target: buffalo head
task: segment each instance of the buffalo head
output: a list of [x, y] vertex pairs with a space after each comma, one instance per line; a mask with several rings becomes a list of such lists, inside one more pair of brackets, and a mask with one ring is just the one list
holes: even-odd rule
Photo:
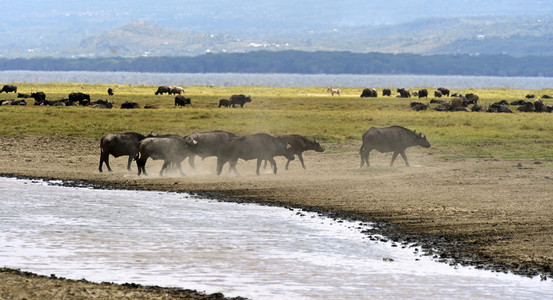
[[422, 147], [427, 148], [432, 147], [426, 138], [426, 134], [425, 136], [422, 132], [417, 133], [415, 129], [414, 131], [413, 131], [416, 137], [417, 144]]

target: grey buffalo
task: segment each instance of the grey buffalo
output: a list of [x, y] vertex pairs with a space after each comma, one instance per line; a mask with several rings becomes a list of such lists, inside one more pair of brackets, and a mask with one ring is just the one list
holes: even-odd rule
[[427, 98], [428, 97], [428, 93], [427, 89], [420, 89], [418, 92], [418, 97], [419, 99], [423, 97]]
[[191, 104], [191, 99], [187, 97], [185, 97], [179, 94], [180, 95], [175, 96], [175, 106], [181, 106], [185, 107], [187, 103], [188, 104]]
[[240, 95], [233, 95], [229, 98], [230, 106], [231, 104], [234, 109], [235, 105], [240, 105], [241, 108], [243, 108], [244, 104], [252, 101], [251, 96], [246, 96], [242, 94], [238, 94]]
[[[287, 143], [290, 147], [293, 153], [298, 156], [300, 162], [303, 168], [306, 169], [303, 158], [302, 153], [308, 150], [313, 150], [317, 152], [323, 152], [324, 148], [319, 144], [313, 136], [312, 140], [297, 134], [290, 135], [276, 135], [275, 137], [283, 143]], [[286, 170], [288, 170], [288, 167], [291, 160], [288, 160], [286, 166]]]
[[383, 88], [382, 95], [385, 96], [391, 96], [391, 89], [387, 88], [385, 88], [384, 90]]
[[378, 95], [377, 90], [373, 88], [365, 88], [362, 92], [362, 93], [360, 97], [377, 97]]
[[131, 132], [123, 133], [109, 134], [101, 138], [100, 145], [101, 151], [99, 167], [99, 172], [103, 172], [102, 167], [104, 162], [109, 172], [113, 172], [109, 164], [109, 156], [110, 154], [117, 158], [117, 157], [122, 156], [129, 156], [127, 166], [127, 170], [131, 171], [131, 163], [132, 161], [138, 153], [138, 145], [140, 141], [147, 137], [139, 133]]
[[188, 135], [188, 138], [197, 142], [197, 146], [192, 149], [192, 152], [189, 157], [189, 163], [194, 170], [195, 168], [195, 156], [199, 156], [203, 159], [207, 157], [218, 156], [221, 149], [224, 145], [230, 141], [230, 139], [236, 137], [236, 135], [232, 133], [219, 130], [214, 131], [204, 132], [195, 132]]
[[86, 106], [86, 105], [90, 104], [91, 99], [89, 94], [87, 94], [80, 92], [73, 92], [68, 95], [69, 102], [72, 103], [77, 103], [82, 106]]
[[167, 86], [159, 86], [155, 93], [155, 95], [161, 94], [162, 96], [164, 93], [171, 94], [172, 90], [171, 87]]
[[218, 105], [219, 109], [221, 106], [228, 107], [226, 108], [230, 107], [230, 101], [227, 99], [220, 99], [219, 102], [219, 107]]
[[449, 98], [450, 94], [450, 90], [446, 88], [440, 87], [436, 90], [438, 91], [444, 96], [448, 96]]
[[398, 88], [397, 91], [399, 93], [399, 97], [404, 98], [409, 98], [411, 97], [411, 93], [410, 93], [409, 89], [403, 88]]
[[195, 144], [194, 140], [187, 142], [186, 137], [182, 137], [175, 135], [167, 135], [169, 136], [150, 137], [146, 138], [139, 143], [139, 155], [136, 160], [139, 177], [142, 173], [147, 176], [145, 165], [148, 158], [152, 158], [154, 160], [163, 160], [164, 163], [160, 171], [160, 177], [167, 168], [167, 167], [173, 164], [177, 166], [181, 175], [184, 175], [181, 167], [181, 163], [185, 158], [191, 154], [191, 149]]
[[180, 95], [185, 93], [185, 90], [181, 87], [173, 86], [175, 87], [171, 87], [171, 92], [170, 90], [169, 94], [178, 95], [176, 94]]
[[276, 156], [284, 156], [290, 160], [294, 160], [294, 154], [288, 145], [279, 141], [276, 137], [263, 133], [257, 133], [259, 134], [247, 135], [234, 138], [222, 147], [217, 159], [217, 175], [220, 175], [223, 167], [226, 162], [229, 162], [231, 171], [232, 169], [236, 175], [239, 175], [236, 166], [238, 159], [248, 160], [257, 159], [257, 163], [256, 174], [259, 175], [259, 171], [262, 160], [268, 160], [271, 164], [276, 175], [277, 171], [277, 167], [274, 158]]
[[4, 85], [0, 91], [0, 93], [5, 92], [7, 93], [12, 92], [17, 93], [17, 86], [13, 85]]
[[362, 168], [365, 162], [369, 168], [369, 153], [374, 149], [382, 153], [387, 152], [393, 152], [392, 158], [390, 166], [392, 166], [398, 154], [400, 154], [408, 167], [409, 165], [405, 152], [408, 147], [419, 146], [429, 148], [430, 144], [422, 132], [417, 133], [400, 126], [390, 126], [392, 127], [380, 128], [373, 127], [366, 131], [362, 136], [362, 145], [360, 149], [361, 162], [360, 167]]

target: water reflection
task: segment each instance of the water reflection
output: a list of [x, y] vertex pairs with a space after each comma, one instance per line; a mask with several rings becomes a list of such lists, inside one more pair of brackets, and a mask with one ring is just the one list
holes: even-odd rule
[[76, 279], [85, 278], [92, 281], [133, 282], [142, 284], [191, 288], [210, 293], [221, 292], [228, 296], [244, 296], [256, 299], [344, 299], [389, 298], [477, 298], [498, 299], [506, 297], [527, 298], [550, 298], [553, 294], [553, 284], [517, 276], [460, 268], [456, 269], [417, 254], [414, 248], [403, 248], [370, 241], [359, 231], [369, 225], [337, 221], [289, 209], [195, 199], [184, 194], [152, 192], [98, 190], [52, 186], [43, 182], [0, 178], [0, 224], [0, 265], [47, 275], [51, 274]]

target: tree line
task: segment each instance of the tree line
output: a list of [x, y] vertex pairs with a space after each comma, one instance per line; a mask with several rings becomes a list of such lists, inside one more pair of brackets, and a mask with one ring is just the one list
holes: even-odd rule
[[553, 77], [553, 56], [538, 56], [514, 57], [506, 55], [433, 55], [372, 53], [360, 53], [329, 51], [308, 52], [292, 50], [288, 51], [258, 51], [243, 53], [206, 54], [198, 56], [178, 56], [142, 57], [54, 58], [49, 57], [20, 59], [0, 59], [0, 70], [70, 71], [109, 71], [183, 73], [288, 73], [311, 74], [414, 74], [437, 75], [500, 76]]

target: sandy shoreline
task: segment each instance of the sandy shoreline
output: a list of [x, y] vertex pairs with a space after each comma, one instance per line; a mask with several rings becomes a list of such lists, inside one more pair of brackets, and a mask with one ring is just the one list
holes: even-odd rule
[[553, 162], [515, 159], [476, 158], [458, 159], [451, 153], [442, 153], [434, 149], [411, 148], [406, 152], [412, 167], [406, 167], [400, 157], [393, 168], [388, 168], [390, 155], [371, 153], [372, 169], [359, 169], [358, 143], [327, 144], [325, 153], [306, 152], [304, 156], [308, 170], [303, 170], [297, 161], [291, 162], [289, 171], [284, 170], [284, 160], [278, 159], [279, 172], [273, 176], [268, 169], [256, 177], [254, 162], [239, 162], [240, 178], [225, 172], [218, 178], [215, 174], [215, 159], [197, 160], [198, 171], [194, 172], [184, 163], [186, 176], [170, 175], [166, 177], [156, 176], [161, 164], [150, 162], [146, 166], [152, 176], [136, 177], [136, 165], [130, 173], [126, 169], [126, 158], [110, 158], [114, 173], [98, 173], [99, 151], [99, 140], [37, 137], [0, 137], [0, 176], [59, 179], [70, 185], [82, 185], [106, 188], [171, 191], [184, 192], [234, 201], [247, 201], [285, 206], [298, 207], [336, 217], [376, 222], [377, 226], [369, 234], [382, 234], [399, 243], [418, 243], [439, 260], [499, 271], [508, 271], [525, 276], [552, 276], [553, 230]]

